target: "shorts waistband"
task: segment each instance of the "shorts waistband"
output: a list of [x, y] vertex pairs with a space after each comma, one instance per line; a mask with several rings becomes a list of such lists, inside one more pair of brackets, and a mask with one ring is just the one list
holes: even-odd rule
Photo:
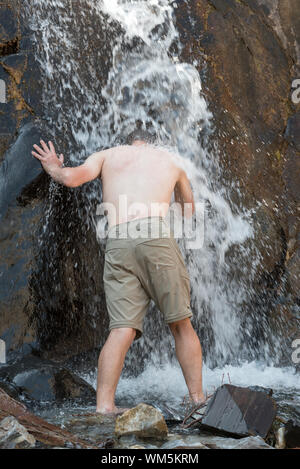
[[111, 239], [125, 239], [150, 238], [171, 237], [171, 231], [169, 226], [164, 217], [158, 216], [153, 217], [148, 217], [136, 219], [116, 225], [115, 225], [108, 230], [107, 237]]

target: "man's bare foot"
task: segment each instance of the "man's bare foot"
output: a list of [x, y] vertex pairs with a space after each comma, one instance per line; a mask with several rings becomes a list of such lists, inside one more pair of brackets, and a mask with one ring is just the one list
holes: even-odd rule
[[191, 399], [191, 403], [195, 406], [199, 406], [203, 404], [207, 401], [207, 396], [206, 398], [203, 394], [203, 396], [196, 399]]
[[203, 393], [199, 394], [193, 394], [189, 396], [189, 402], [190, 404], [195, 406], [195, 407], [205, 403], [207, 399], [207, 395], [206, 397]]
[[112, 409], [102, 409], [96, 410], [96, 413], [103, 415], [113, 416], [118, 415], [120, 415], [129, 410], [131, 409], [129, 408], [123, 408], [119, 407], [119, 408], [116, 407]]
[[193, 413], [198, 411], [200, 410], [202, 411], [207, 406], [208, 402], [210, 396], [205, 396], [202, 392], [202, 394], [193, 395], [189, 395], [185, 397], [183, 403], [181, 404], [185, 406], [185, 411], [188, 415], [192, 415]]

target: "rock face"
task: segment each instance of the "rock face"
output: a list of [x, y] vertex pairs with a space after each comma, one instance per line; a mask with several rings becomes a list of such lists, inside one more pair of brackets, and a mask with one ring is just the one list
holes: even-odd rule
[[[85, 205], [83, 201], [74, 200], [74, 194], [66, 189], [57, 188], [57, 202], [53, 208], [53, 242], [39, 247], [46, 216], [43, 203], [49, 204], [49, 180], [43, 171], [40, 163], [31, 156], [32, 143], [38, 143], [41, 136], [55, 140], [60, 136], [47, 128], [42, 98], [42, 88], [40, 68], [35, 58], [36, 45], [33, 31], [29, 25], [30, 18], [25, 14], [26, 5], [21, 0], [12, 0], [0, 5], [0, 82], [4, 87], [4, 95], [0, 101], [0, 210], [1, 214], [0, 235], [0, 338], [5, 341], [8, 360], [14, 352], [30, 353], [33, 348], [41, 348], [47, 351], [47, 356], [68, 356], [100, 346], [106, 324], [104, 315], [105, 307], [102, 280], [102, 259], [94, 231], [83, 225], [77, 216], [78, 204]], [[62, 217], [61, 208], [65, 203], [68, 208], [65, 214], [68, 219]], [[95, 316], [98, 321], [95, 327]], [[95, 303], [98, 310], [96, 316]]]
[[300, 77], [300, 58], [299, 54], [300, 34], [299, 20], [300, 16], [300, 3], [296, 0], [227, 0], [201, 0], [190, 5], [182, 5], [177, 11], [177, 24], [185, 44], [183, 56], [187, 61], [201, 58], [199, 68], [205, 92], [215, 119], [216, 137], [221, 149], [221, 158], [228, 175], [238, 179], [242, 186], [246, 206], [252, 206], [255, 201], [262, 202], [260, 217], [257, 221], [256, 228], [259, 249], [262, 259], [260, 272], [257, 277], [258, 295], [262, 295], [262, 302], [267, 305], [267, 314], [271, 313], [279, 294], [283, 296], [292, 295], [294, 304], [299, 303], [299, 275], [300, 224], [298, 210], [300, 195], [299, 175], [300, 171], [299, 144], [299, 112], [300, 100], [293, 82]]
[[[278, 316], [292, 326], [286, 328], [288, 341], [299, 336], [299, 321], [294, 314], [300, 303], [300, 225], [298, 208], [300, 196], [299, 173], [299, 142], [300, 96], [295, 79], [300, 79], [299, 33], [300, 3], [295, 0], [200, 0], [196, 2], [179, 1], [175, 10], [177, 25], [183, 47], [180, 59], [189, 63], [197, 62], [204, 92], [214, 116], [215, 134], [225, 178], [239, 181], [244, 205], [249, 208], [261, 204], [254, 219], [258, 248], [262, 261], [257, 277], [255, 307], [270, 319]], [[64, 149], [64, 131], [46, 128], [47, 115], [42, 98], [43, 84], [40, 80], [40, 65], [35, 61], [33, 34], [21, 0], [10, 0], [0, 5], [0, 79], [5, 85], [5, 103], [0, 98], [0, 203], [3, 213], [0, 228], [0, 302], [0, 336], [6, 343], [8, 356], [17, 350], [27, 354], [32, 347], [39, 348], [48, 356], [70, 356], [99, 347], [105, 338], [107, 322], [102, 280], [103, 261], [94, 231], [90, 225], [83, 225], [78, 210], [84, 213], [87, 197], [85, 193], [62, 188], [49, 191], [49, 180], [42, 175], [40, 165], [29, 156], [30, 145], [42, 134], [54, 138]], [[80, 9], [74, 4], [74, 13], [90, 21], [90, 34], [84, 24], [80, 26], [87, 36], [77, 58], [85, 82], [90, 71], [84, 68], [86, 54], [92, 55], [100, 96], [111, 62], [110, 44], [94, 33], [96, 29], [106, 33], [105, 22], [95, 23], [95, 16], [86, 2], [81, 2]], [[47, 244], [43, 236], [43, 227], [49, 214], [45, 209], [51, 200], [52, 205]], [[59, 109], [54, 114], [59, 121]], [[97, 201], [88, 201], [94, 207]]]
[[7, 356], [13, 350], [30, 351], [30, 345], [36, 345], [36, 334], [30, 323], [30, 316], [33, 306], [29, 289], [30, 265], [33, 259], [33, 233], [40, 217], [41, 198], [45, 185], [40, 164], [30, 156], [31, 143], [40, 137], [39, 125], [36, 121], [36, 114], [41, 108], [41, 88], [32, 46], [26, 27], [20, 19], [21, 1], [13, 0], [0, 5], [1, 26], [0, 31], [0, 78], [4, 87], [4, 95], [0, 101], [0, 216], [1, 220], [0, 229], [0, 308], [1, 312], [0, 335], [6, 344]]
[[168, 433], [168, 429], [162, 414], [156, 408], [142, 403], [137, 406], [125, 412], [117, 418], [115, 428], [115, 433], [117, 436], [121, 436], [133, 434], [144, 438], [148, 438], [150, 437], [158, 439], [165, 439]]
[[93, 387], [79, 377], [75, 375], [68, 370], [49, 361], [43, 360], [30, 356], [26, 356], [22, 361], [12, 365], [3, 366], [0, 370], [0, 380], [9, 385], [13, 386], [13, 391], [18, 390], [18, 392], [27, 398], [34, 401], [54, 401], [66, 399], [78, 400], [82, 400], [86, 403], [94, 403], [96, 398], [96, 393]]
[[10, 416], [3, 419], [0, 423], [0, 449], [22, 449], [33, 448], [35, 445], [35, 439], [33, 435], [29, 434], [25, 427], [22, 426], [14, 417]]

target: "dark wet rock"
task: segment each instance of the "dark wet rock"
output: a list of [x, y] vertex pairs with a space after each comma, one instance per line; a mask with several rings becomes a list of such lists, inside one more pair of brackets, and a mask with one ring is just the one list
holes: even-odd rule
[[160, 403], [160, 404], [153, 403], [149, 403], [162, 413], [167, 423], [168, 422], [181, 422], [184, 418], [185, 415], [183, 410], [179, 410], [170, 405]]
[[0, 56], [9, 54], [14, 53], [18, 50], [18, 24], [17, 11], [14, 7], [14, 5], [2, 4], [0, 7]]
[[253, 435], [257, 435], [262, 437], [266, 437], [271, 427], [276, 415], [276, 404], [274, 400], [265, 393], [251, 390], [247, 388], [238, 387], [227, 384], [220, 387], [215, 393], [208, 404], [201, 422], [203, 428], [208, 428], [238, 437]]
[[[20, 395], [19, 389], [13, 384], [6, 381], [0, 380], [0, 388], [11, 397], [17, 400], [19, 397], [19, 393]], [[1, 367], [0, 369], [1, 371]]]
[[35, 114], [40, 116], [43, 114], [42, 91], [42, 84], [40, 75], [37, 73], [38, 65], [34, 56], [34, 51], [26, 52], [26, 65], [20, 86], [21, 93], [24, 100], [29, 109], [34, 110]]
[[31, 154], [32, 144], [39, 140], [41, 134], [39, 129], [32, 120], [23, 126], [16, 141], [6, 153], [0, 167], [0, 215], [1, 219], [0, 232], [0, 263], [2, 274], [0, 278], [0, 307], [1, 311], [0, 336], [6, 343], [7, 356], [13, 350], [18, 350], [25, 354], [31, 351], [30, 345], [37, 346], [34, 328], [30, 322], [30, 313], [32, 309], [32, 304], [28, 281], [31, 274], [31, 264], [33, 256], [34, 235], [40, 215], [40, 199], [43, 193], [39, 190], [45, 184], [44, 175], [40, 164]]
[[8, 146], [7, 144], [11, 141], [16, 131], [17, 127], [17, 116], [15, 112], [15, 107], [13, 102], [9, 98], [9, 93], [8, 89], [9, 83], [9, 76], [7, 72], [3, 67], [0, 60], [0, 78], [5, 84], [4, 88], [5, 94], [5, 102], [0, 101], [0, 135], [1, 151], [0, 162], [3, 158], [3, 153], [7, 150]]
[[21, 361], [11, 365], [3, 366], [0, 370], [0, 380], [10, 383], [19, 390], [19, 393], [34, 401], [52, 401], [68, 399], [75, 400], [82, 400], [86, 403], [90, 402], [94, 403], [96, 396], [95, 389], [82, 379], [72, 373], [68, 370], [52, 362], [40, 359], [33, 356], [27, 356]]
[[281, 275], [285, 259], [286, 242], [283, 230], [281, 229], [273, 215], [271, 208], [265, 205], [261, 205], [252, 216], [255, 235], [255, 246], [260, 253], [264, 252], [263, 262], [257, 267], [257, 290], [263, 291], [264, 287], [272, 288], [272, 286], [277, 285]]
[[31, 154], [33, 144], [40, 141], [41, 135], [41, 130], [36, 126], [34, 122], [27, 122], [20, 131], [17, 140], [7, 152], [0, 168], [0, 217], [4, 216], [11, 202], [15, 201], [17, 197], [21, 195], [23, 190], [36, 180], [43, 172], [40, 162], [35, 158]]
[[285, 135], [286, 140], [290, 143], [299, 151], [300, 151], [300, 110], [299, 112], [295, 114], [288, 119]]
[[21, 449], [34, 448], [36, 439], [27, 431], [25, 427], [20, 424], [14, 417], [10, 416], [3, 419], [0, 423], [0, 449]]
[[72, 373], [66, 369], [62, 369], [55, 374], [55, 393], [57, 399], [79, 399], [88, 402], [92, 401], [95, 402], [96, 394], [94, 388], [81, 378]]
[[115, 432], [116, 436], [121, 436], [133, 434], [140, 437], [162, 439], [166, 438], [168, 433], [168, 429], [162, 413], [153, 407], [143, 403], [142, 403], [137, 406], [125, 412], [116, 419]]
[[[36, 86], [39, 76], [30, 48], [21, 47], [21, 37], [25, 32], [20, 14], [21, 1], [11, 0], [0, 5], [0, 78], [5, 84], [5, 103], [0, 103], [0, 216], [1, 220], [0, 229], [0, 307], [1, 313], [0, 336], [6, 343], [7, 357], [18, 351], [25, 354], [31, 351], [32, 346], [36, 347], [37, 343], [34, 328], [30, 320], [32, 305], [28, 284], [33, 256], [34, 233], [39, 217], [39, 191], [42, 186], [47, 187], [47, 179], [43, 179], [43, 172], [41, 166], [30, 154], [31, 146], [40, 136], [38, 128], [34, 123], [34, 105], [40, 112], [41, 106], [41, 85]], [[25, 30], [28, 41], [32, 34], [31, 30]]]
[[290, 421], [285, 425], [284, 430], [284, 436], [285, 444], [287, 448], [300, 448], [300, 425], [291, 421]]
[[27, 58], [26, 54], [22, 53], [18, 53], [1, 58], [1, 63], [4, 69], [13, 77], [15, 81], [18, 86], [20, 84], [25, 70], [27, 65]]
[[31, 272], [31, 263], [33, 256], [33, 242], [32, 237], [40, 216], [40, 205], [37, 199], [30, 204], [23, 206], [15, 205], [9, 209], [0, 224], [0, 262], [2, 274], [0, 277], [0, 307], [1, 311], [0, 332], [0, 337], [5, 341], [6, 345], [7, 359], [16, 350], [25, 354], [30, 352], [32, 348], [37, 346], [35, 331], [30, 321], [30, 313], [33, 307], [28, 286], [28, 282]]
[[[290, 289], [298, 304], [299, 306], [300, 302], [300, 248], [298, 248], [287, 262], [288, 279], [290, 287]], [[291, 307], [291, 312], [293, 315], [293, 310]]]

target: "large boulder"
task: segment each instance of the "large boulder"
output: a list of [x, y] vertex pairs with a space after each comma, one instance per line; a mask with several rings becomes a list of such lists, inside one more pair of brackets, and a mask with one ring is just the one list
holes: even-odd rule
[[7, 365], [0, 368], [0, 381], [10, 384], [10, 389], [17, 390], [19, 394], [33, 401], [54, 401], [67, 399], [87, 402], [95, 404], [96, 394], [94, 388], [85, 381], [67, 369], [52, 362], [47, 360], [42, 360], [33, 356], [28, 355], [20, 361], [11, 365]]
[[275, 417], [277, 407], [275, 402], [270, 396], [263, 392], [226, 384], [218, 388], [208, 404], [201, 422], [201, 427], [211, 429], [215, 431], [233, 435], [237, 437], [241, 437], [255, 435], [265, 438], [270, 430]]

